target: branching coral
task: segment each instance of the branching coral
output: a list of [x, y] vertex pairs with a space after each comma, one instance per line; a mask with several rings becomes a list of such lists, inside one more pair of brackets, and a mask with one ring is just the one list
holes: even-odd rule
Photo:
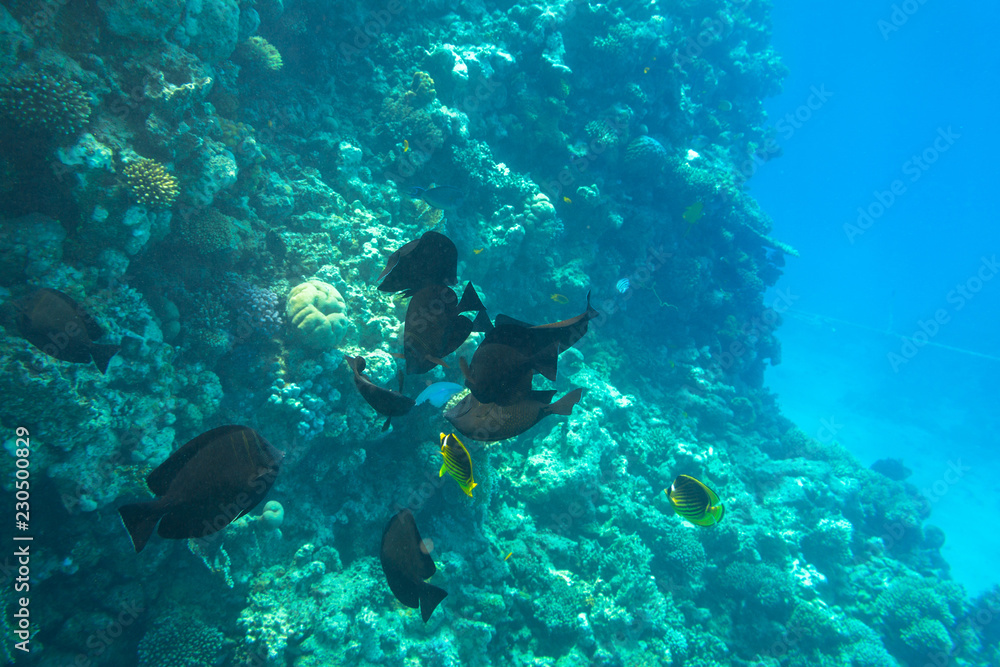
[[128, 187], [141, 205], [153, 208], [167, 208], [171, 206], [179, 193], [178, 182], [160, 163], [151, 159], [141, 158], [126, 165], [123, 172]]
[[281, 55], [277, 49], [264, 38], [260, 36], [253, 36], [241, 44], [238, 50], [239, 58], [252, 68], [262, 71], [276, 72], [283, 67], [283, 61]]
[[8, 82], [0, 83], [0, 116], [22, 131], [45, 136], [68, 136], [77, 134], [88, 122], [91, 111], [89, 100], [80, 85], [74, 81], [60, 75], [36, 72], [22, 75]]

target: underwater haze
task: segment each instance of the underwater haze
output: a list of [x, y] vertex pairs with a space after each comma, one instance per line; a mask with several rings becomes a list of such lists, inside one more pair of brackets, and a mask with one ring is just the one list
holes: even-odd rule
[[903, 667], [1000, 665], [1000, 612], [997, 393], [1000, 236], [991, 203], [1000, 53], [987, 35], [1000, 10], [938, 0], [818, 5], [775, 0], [401, 2], [397, 0], [4, 0], [0, 5], [0, 444], [0, 660], [37, 667], [243, 665], [315, 666]]
[[[869, 3], [849, 3], [823, 9], [778, 2], [774, 10], [774, 42], [790, 69], [783, 93], [767, 102], [770, 115], [777, 120], [798, 112], [804, 120], [782, 143], [783, 158], [762, 165], [753, 176], [752, 192], [773, 217], [779, 234], [814, 260], [790, 263], [778, 286], [801, 296], [780, 331], [786, 362], [768, 373], [767, 384], [778, 393], [784, 412], [812, 435], [825, 427], [866, 465], [883, 458], [901, 458], [914, 474], [909, 480], [933, 503], [929, 522], [944, 529], [947, 539], [942, 551], [951, 567], [951, 576], [972, 592], [983, 592], [998, 581], [992, 556], [1000, 551], [1000, 536], [981, 527], [1000, 523], [1000, 490], [993, 475], [1000, 469], [996, 378], [1000, 370], [1000, 282], [995, 281], [1000, 238], [991, 199], [1000, 136], [991, 111], [1000, 101], [996, 88], [982, 83], [1000, 68], [1000, 53], [970, 26], [1000, 18], [997, 8], [970, 3], [904, 5], [903, 14]], [[819, 109], [800, 110], [812, 85], [826, 86], [832, 97]], [[844, 43], [853, 46], [834, 61], [827, 54]], [[945, 476], [953, 465], [963, 470], [960, 478]], [[898, 196], [890, 194], [893, 181], [904, 184]]]

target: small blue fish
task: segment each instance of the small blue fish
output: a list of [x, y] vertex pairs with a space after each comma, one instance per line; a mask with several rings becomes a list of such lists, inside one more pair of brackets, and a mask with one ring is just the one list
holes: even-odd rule
[[619, 280], [616, 285], [617, 290], [622, 294], [625, 294], [628, 290], [630, 286], [630, 282], [627, 276]]
[[416, 399], [415, 404], [418, 405], [424, 402], [430, 402], [434, 407], [439, 408], [445, 405], [452, 396], [463, 389], [461, 385], [449, 382], [440, 382], [429, 385], [421, 392]]
[[465, 200], [465, 193], [459, 189], [452, 186], [445, 185], [428, 189], [419, 186], [411, 189], [410, 196], [420, 198], [432, 207], [444, 210], [453, 210], [459, 208]]

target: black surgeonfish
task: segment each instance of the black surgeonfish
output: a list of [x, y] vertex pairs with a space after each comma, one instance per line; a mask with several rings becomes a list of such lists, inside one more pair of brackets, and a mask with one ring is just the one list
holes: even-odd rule
[[345, 356], [345, 360], [353, 372], [354, 382], [359, 392], [369, 405], [379, 413], [387, 417], [382, 429], [384, 431], [388, 429], [392, 417], [406, 415], [414, 405], [415, 401], [401, 393], [403, 385], [403, 376], [399, 374], [399, 381], [400, 391], [395, 391], [378, 386], [368, 377], [362, 374], [367, 364], [362, 356], [354, 357]]
[[690, 476], [682, 474], [677, 477], [669, 488], [665, 491], [675, 512], [695, 525], [704, 526], [709, 526], [719, 523], [724, 515], [725, 509], [716, 493], [699, 480]]
[[590, 321], [601, 314], [590, 305], [590, 293], [588, 293], [586, 310], [578, 316], [562, 321], [540, 325], [532, 325], [501, 314], [497, 316], [494, 329], [499, 329], [491, 339], [489, 331], [484, 342], [500, 342], [516, 346], [526, 346], [519, 349], [529, 357], [550, 346], [557, 347], [558, 354], [570, 348], [586, 334]]
[[382, 281], [378, 288], [382, 292], [404, 292], [405, 296], [412, 296], [423, 288], [432, 285], [453, 285], [457, 280], [457, 248], [449, 238], [437, 232], [428, 231], [419, 238], [406, 244], [392, 254], [388, 259], [384, 269], [377, 279]]
[[21, 335], [34, 346], [46, 354], [62, 361], [88, 364], [92, 359], [101, 374], [106, 373], [111, 358], [120, 350], [120, 346], [94, 343], [105, 333], [93, 317], [83, 309], [68, 295], [50, 288], [39, 288], [17, 304], [17, 324]]
[[470, 393], [444, 414], [455, 429], [472, 440], [491, 442], [514, 437], [526, 431], [550, 414], [569, 415], [582, 396], [582, 389], [578, 388], [568, 393], [554, 403], [551, 402], [555, 390], [531, 391], [515, 404], [507, 406], [503, 406], [492, 403], [482, 404]]
[[[508, 345], [484, 342], [479, 345], [469, 364], [463, 356], [460, 360], [460, 367], [465, 378], [467, 386], [480, 403], [496, 403], [500, 405], [510, 405], [517, 402], [531, 390], [532, 378], [536, 365], [547, 366], [548, 362], [540, 364], [533, 357], [529, 358], [515, 348]], [[555, 365], [554, 353], [550, 364]]]
[[[507, 345], [530, 359], [534, 371], [555, 382], [557, 359], [559, 354], [573, 346], [587, 332], [590, 320], [601, 314], [590, 305], [590, 294], [588, 293], [586, 310], [576, 317], [553, 323], [541, 325], [533, 325], [502, 314], [497, 316], [493, 328], [488, 331], [480, 346], [495, 344]], [[469, 367], [475, 369], [476, 364], [472, 363]]]
[[390, 589], [397, 600], [409, 608], [420, 609], [422, 619], [426, 623], [437, 606], [447, 595], [447, 591], [426, 582], [436, 571], [436, 567], [421, 538], [412, 513], [407, 508], [392, 517], [383, 530], [380, 552], [380, 562]]
[[158, 497], [151, 501], [124, 505], [118, 510], [137, 553], [142, 551], [158, 524], [157, 534], [166, 539], [202, 538], [220, 530], [237, 518], [251, 511], [265, 496], [275, 482], [284, 455], [254, 430], [243, 426], [228, 425], [213, 429], [196, 437], [182, 446], [146, 477], [148, 488]]
[[444, 185], [435, 187], [429, 189], [421, 187], [414, 187], [410, 192], [410, 197], [419, 197], [430, 206], [444, 210], [454, 210], [460, 207], [465, 201], [465, 193], [458, 188], [452, 186]]
[[[443, 285], [432, 285], [419, 290], [409, 302], [405, 316], [403, 333], [404, 355], [407, 374], [418, 374], [430, 371], [437, 365], [444, 365], [443, 358], [458, 348], [473, 330], [482, 330], [485, 308], [472, 284], [468, 282], [460, 301], [451, 288]], [[480, 314], [474, 322], [459, 314], [477, 310]]]

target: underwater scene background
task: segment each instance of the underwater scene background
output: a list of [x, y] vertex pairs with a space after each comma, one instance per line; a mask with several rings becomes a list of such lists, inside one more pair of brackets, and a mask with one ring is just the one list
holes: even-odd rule
[[[5, 0], [0, 7], [0, 437], [3, 444], [2, 656], [24, 665], [604, 665], [905, 666], [1000, 665], [1000, 591], [994, 574], [996, 505], [996, 216], [988, 206], [997, 49], [969, 28], [993, 23], [997, 11], [923, 1], [820, 7], [742, 0], [517, 3], [282, 0]], [[524, 342], [530, 394], [495, 398], [533, 412], [514, 437], [496, 441], [454, 418], [483, 377], [474, 357], [503, 334]], [[438, 349], [412, 357], [410, 314], [426, 285], [461, 302], [427, 307], [448, 313]], [[148, 542], [136, 538], [136, 504], [167, 513]], [[406, 586], [447, 594], [417, 611]], [[180, 536], [207, 512], [222, 520], [203, 535]], [[701, 488], [709, 508], [691, 508]]]

